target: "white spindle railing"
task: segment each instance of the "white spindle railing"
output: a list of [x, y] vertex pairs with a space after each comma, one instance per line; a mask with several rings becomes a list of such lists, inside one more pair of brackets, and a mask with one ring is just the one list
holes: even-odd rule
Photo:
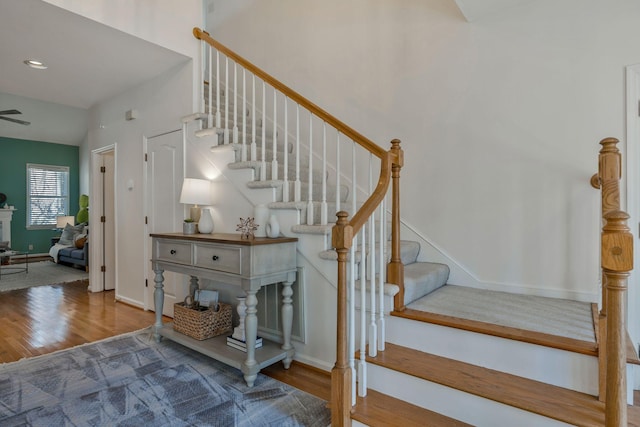
[[246, 135], [247, 137], [246, 120], [247, 115], [246, 113], [247, 109], [246, 88], [246, 71], [243, 67], [242, 74], [242, 97], [243, 101], [242, 106], [242, 142], [241, 161], [246, 162], [247, 158]]
[[289, 176], [288, 171], [289, 163], [289, 159], [288, 124], [288, 97], [285, 97], [284, 102], [284, 144], [283, 175], [283, 202], [289, 202], [290, 198]]
[[273, 90], [273, 136], [272, 151], [273, 149], [271, 166], [272, 170], [271, 177], [272, 180], [277, 180], [278, 176], [277, 141], [277, 93], [275, 87]]
[[260, 181], [266, 181], [266, 118], [266, 84], [263, 80], [262, 85], [262, 107], [261, 140], [261, 156], [260, 177]]
[[296, 162], [295, 172], [294, 195], [294, 199], [297, 203], [301, 201], [301, 190], [300, 167], [300, 162], [301, 158], [300, 153], [301, 153], [300, 148], [300, 105], [296, 104]]
[[[382, 180], [389, 183], [391, 178], [381, 176], [376, 186], [373, 175], [383, 170], [383, 157], [388, 153], [380, 148], [372, 152], [371, 142], [289, 89], [228, 50], [217, 43], [208, 41], [209, 49], [203, 49], [203, 64], [208, 64], [208, 119], [209, 127], [214, 127], [213, 115], [215, 110], [215, 132], [220, 133], [222, 144], [239, 144], [240, 160], [250, 162], [259, 169], [258, 181], [282, 181], [282, 202], [295, 201], [298, 209], [306, 209], [306, 217], [300, 217], [308, 225], [316, 224], [315, 213], [319, 209], [319, 224], [325, 226], [332, 221], [333, 211], [338, 211], [345, 205], [354, 216], [359, 208], [357, 201], [369, 202], [374, 192], [379, 192]], [[351, 404], [355, 404], [356, 395], [365, 396], [367, 392], [367, 346], [369, 356], [373, 357], [385, 348], [385, 311], [390, 310], [384, 306], [385, 264], [389, 258], [388, 253], [384, 196], [358, 229], [348, 252], [347, 274], [346, 343], [348, 354], [347, 365], [351, 372]], [[295, 108], [295, 129], [289, 129], [289, 108]], [[309, 115], [308, 125], [300, 124], [301, 108]], [[273, 152], [269, 162], [271, 173], [267, 176], [267, 147], [271, 147]], [[233, 62], [232, 88], [230, 84], [229, 62], [230, 58]], [[267, 112], [267, 94], [273, 97], [271, 110]], [[220, 95], [224, 93], [224, 126]], [[260, 130], [260, 157], [257, 152], [258, 130]], [[224, 57], [224, 75], [220, 69], [221, 53]], [[212, 92], [215, 79], [216, 102], [214, 106]], [[233, 124], [230, 130], [230, 107], [233, 108]], [[342, 157], [351, 150], [351, 163]], [[314, 165], [317, 161], [320, 172], [314, 174]], [[268, 119], [273, 133], [267, 135]], [[255, 86], [261, 82], [262, 90], [257, 93]], [[302, 141], [300, 135], [306, 132], [308, 140]], [[302, 194], [302, 185], [307, 185], [306, 194]], [[215, 76], [213, 72], [213, 57], [215, 53]], [[247, 78], [251, 79], [251, 87], [247, 89]], [[290, 142], [294, 147], [290, 155], [289, 150]], [[241, 71], [241, 86], [237, 81]], [[335, 153], [335, 158], [329, 159], [330, 153]], [[238, 110], [242, 121], [240, 130]], [[278, 145], [278, 134], [283, 143]], [[314, 191], [314, 180], [317, 186], [318, 191]], [[368, 167], [365, 159], [368, 152]], [[290, 195], [290, 184], [294, 191]], [[321, 138], [322, 143], [314, 145]]]
[[234, 99], [233, 112], [233, 124], [232, 139], [233, 143], [237, 144], [239, 140], [238, 129], [238, 120], [237, 116], [238, 104], [237, 99], [238, 101], [237, 92], [237, 63], [234, 63], [234, 70], [233, 83], [234, 87], [233, 92]]

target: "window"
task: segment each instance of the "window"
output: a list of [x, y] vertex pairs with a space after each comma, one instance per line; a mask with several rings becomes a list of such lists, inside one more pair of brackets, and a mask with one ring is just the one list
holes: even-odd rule
[[33, 164], [27, 164], [27, 229], [46, 229], [55, 228], [56, 224], [56, 217], [60, 215], [68, 215], [69, 205], [69, 167]]

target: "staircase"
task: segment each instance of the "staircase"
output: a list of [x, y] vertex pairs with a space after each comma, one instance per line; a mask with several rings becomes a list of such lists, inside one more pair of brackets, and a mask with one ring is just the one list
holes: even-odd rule
[[[332, 424], [379, 425], [465, 425], [508, 426], [605, 425], [605, 404], [598, 400], [598, 350], [601, 343], [558, 338], [507, 327], [489, 326], [473, 320], [420, 312], [407, 307], [447, 285], [451, 269], [443, 263], [424, 262], [420, 257], [421, 245], [418, 241], [400, 240], [394, 248], [393, 234], [399, 235], [399, 219], [395, 219], [394, 200], [388, 209], [384, 201], [355, 237], [353, 245], [341, 246], [334, 237], [347, 227], [346, 217], [341, 217], [338, 226], [333, 222], [338, 211], [346, 211], [349, 217], [365, 208], [374, 193], [372, 174], [377, 167], [370, 154], [364, 154], [364, 160], [357, 160], [355, 143], [352, 151], [352, 173], [341, 171], [340, 132], [333, 164], [328, 161], [325, 128], [320, 135], [313, 114], [327, 122], [322, 112], [310, 114], [308, 127], [300, 126], [297, 113], [295, 132], [287, 124], [287, 105], [292, 98], [284, 98], [285, 126], [276, 120], [279, 83], [269, 81], [275, 89], [270, 100], [263, 84], [262, 95], [251, 100], [243, 79], [241, 89], [227, 67], [224, 83], [218, 71], [215, 86], [206, 86], [202, 113], [184, 118], [185, 130], [202, 144], [211, 147], [210, 161], [237, 186], [239, 193], [254, 205], [265, 204], [278, 216], [282, 233], [299, 238], [299, 253], [337, 290], [339, 299], [353, 305], [351, 318], [362, 319], [362, 325], [348, 343], [348, 354], [359, 356], [336, 362], [332, 378], [332, 389], [350, 389], [347, 371], [357, 374], [359, 394], [352, 412], [349, 405], [340, 410], [332, 399], [332, 411], [342, 412]], [[628, 425], [640, 425], [640, 412], [629, 406]], [[352, 283], [348, 289], [341, 290], [341, 262]], [[216, 49], [241, 64], [246, 62], [215, 42]], [[397, 283], [386, 283], [384, 277], [392, 277], [399, 271], [403, 274]], [[211, 44], [207, 34], [194, 31], [196, 37]], [[632, 348], [628, 363], [639, 364]], [[394, 415], [391, 421], [382, 421], [384, 411]], [[356, 163], [366, 163], [370, 165], [356, 172]], [[397, 408], [408, 408], [405, 419]], [[266, 106], [272, 102], [274, 107], [268, 116]], [[309, 135], [303, 144], [300, 131]], [[338, 339], [338, 352], [346, 345]], [[250, 70], [259, 75], [264, 75], [251, 65]], [[385, 170], [382, 157], [378, 168]], [[196, 130], [188, 123], [199, 123]], [[387, 263], [393, 271], [385, 272]], [[262, 101], [262, 110], [255, 108]]]

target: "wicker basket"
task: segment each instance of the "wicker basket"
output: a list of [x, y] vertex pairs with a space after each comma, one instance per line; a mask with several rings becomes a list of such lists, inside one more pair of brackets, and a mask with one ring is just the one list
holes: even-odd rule
[[200, 307], [197, 303], [193, 308], [186, 302], [174, 303], [174, 312], [173, 327], [175, 331], [179, 332], [198, 340], [203, 340], [211, 338], [215, 336], [230, 332], [232, 328], [232, 309], [231, 305], [223, 303], [219, 303], [219, 310], [215, 311], [212, 309]]

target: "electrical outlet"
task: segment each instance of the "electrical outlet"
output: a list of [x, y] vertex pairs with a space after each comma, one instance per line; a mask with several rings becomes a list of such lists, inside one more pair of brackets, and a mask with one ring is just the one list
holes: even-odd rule
[[33, 244], [29, 244], [28, 246], [28, 250], [33, 250]]

